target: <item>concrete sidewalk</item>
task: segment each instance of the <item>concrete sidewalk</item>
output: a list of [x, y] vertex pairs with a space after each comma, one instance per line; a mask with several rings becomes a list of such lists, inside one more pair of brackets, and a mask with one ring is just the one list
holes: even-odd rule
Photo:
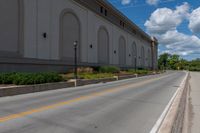
[[189, 115], [190, 119], [190, 132], [193, 133], [200, 133], [200, 72], [191, 72], [190, 87], [191, 85], [190, 101], [190, 117]]

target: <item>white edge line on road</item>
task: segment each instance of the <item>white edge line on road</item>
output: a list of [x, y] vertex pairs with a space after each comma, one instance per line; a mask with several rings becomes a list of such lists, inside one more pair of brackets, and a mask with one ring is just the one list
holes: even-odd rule
[[159, 118], [156, 123], [151, 130], [150, 133], [157, 133], [160, 127], [166, 116], [168, 112], [176, 97], [179, 91], [183, 88], [188, 76], [188, 71], [185, 77], [181, 83], [179, 87], [173, 96], [163, 112]]

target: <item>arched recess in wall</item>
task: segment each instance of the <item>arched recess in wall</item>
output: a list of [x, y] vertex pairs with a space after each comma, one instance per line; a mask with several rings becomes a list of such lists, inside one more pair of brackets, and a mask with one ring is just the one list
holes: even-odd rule
[[132, 45], [131, 45], [132, 59], [132, 65], [134, 65], [135, 66], [137, 62], [137, 47], [135, 42], [134, 41]]
[[0, 24], [0, 55], [7, 56], [12, 56], [12, 54], [15, 56], [22, 54], [23, 50], [22, 49], [22, 32], [23, 23], [22, 19], [23, 15], [23, 1], [21, 0], [0, 0], [0, 19], [1, 17]]
[[98, 38], [97, 42], [98, 40], [98, 63], [103, 64], [107, 64], [108, 66], [109, 62], [109, 36], [108, 32], [106, 28], [102, 26], [102, 27], [99, 28], [97, 38]]
[[141, 67], [144, 67], [145, 65], [145, 53], [143, 45], [141, 48]]
[[150, 69], [151, 65], [151, 53], [149, 48], [148, 50], [148, 66]]
[[124, 66], [126, 65], [126, 42], [124, 37], [122, 35], [119, 39], [119, 65]]
[[74, 42], [77, 41], [78, 41], [77, 52], [78, 60], [80, 63], [80, 53], [81, 45], [80, 36], [80, 32], [81, 28], [79, 19], [75, 13], [71, 10], [64, 10], [61, 14], [61, 44], [60, 55], [61, 59], [71, 61], [75, 60], [74, 59], [75, 54], [74, 51]]

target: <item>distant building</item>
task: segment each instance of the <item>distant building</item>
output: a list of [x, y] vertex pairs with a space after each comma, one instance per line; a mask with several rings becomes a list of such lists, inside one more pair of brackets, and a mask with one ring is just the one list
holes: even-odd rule
[[96, 66], [113, 65], [125, 68], [133, 68], [135, 67], [140, 68], [157, 69], [157, 54], [158, 44], [155, 38], [149, 36], [120, 12], [105, 0], [0, 0], [0, 71], [65, 71], [73, 66], [74, 52], [73, 42], [78, 40], [78, 60], [80, 66]]

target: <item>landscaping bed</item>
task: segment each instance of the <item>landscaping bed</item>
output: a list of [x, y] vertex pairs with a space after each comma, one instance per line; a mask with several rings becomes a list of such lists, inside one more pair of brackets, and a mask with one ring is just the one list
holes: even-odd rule
[[[121, 70], [117, 67], [111, 66], [104, 66], [104, 67], [90, 68], [79, 68], [78, 77], [78, 79], [84, 79], [93, 80], [107, 78], [112, 78], [117, 76], [118, 77], [135, 77], [135, 75], [139, 76], [148, 75], [159, 73], [159, 72], [152, 71], [148, 70], [139, 70], [131, 69], [125, 70]], [[61, 74], [64, 79], [67, 80], [75, 78], [73, 73], [67, 73], [65, 74]]]
[[119, 80], [137, 77], [154, 74], [158, 74], [156, 73], [151, 71], [143, 70], [130, 70], [122, 71], [120, 70], [116, 67], [101, 67], [99, 68], [79, 68], [78, 75], [79, 80], [69, 80], [74, 78], [74, 74], [72, 73], [73, 72], [64, 74], [52, 73], [0, 73], [0, 97], [17, 95], [24, 94], [39, 92], [64, 88], [79, 86], [87, 85], [91, 84], [104, 83]]
[[[1, 86], [14, 85], [28, 85], [43, 84], [48, 83], [65, 82], [69, 80], [74, 78], [74, 74], [72, 72], [70, 73], [60, 74], [52, 72], [40, 73], [22, 73], [15, 72], [11, 73], [0, 73], [0, 84]], [[83, 68], [78, 68], [78, 79], [83, 80], [90, 80], [107, 79], [117, 77], [123, 79], [123, 77], [132, 77], [154, 74], [154, 72], [153, 71], [145, 70], [134, 70], [136, 69], [121, 70], [117, 67], [113, 66], [102, 66], [104, 67], [89, 68], [91, 67]]]
[[4, 85], [8, 84], [23, 85], [29, 85], [38, 84], [51, 83], [64, 81], [63, 77], [60, 75], [56, 73], [50, 72], [52, 73], [48, 72], [50, 73], [0, 73], [0, 84], [4, 84]]

